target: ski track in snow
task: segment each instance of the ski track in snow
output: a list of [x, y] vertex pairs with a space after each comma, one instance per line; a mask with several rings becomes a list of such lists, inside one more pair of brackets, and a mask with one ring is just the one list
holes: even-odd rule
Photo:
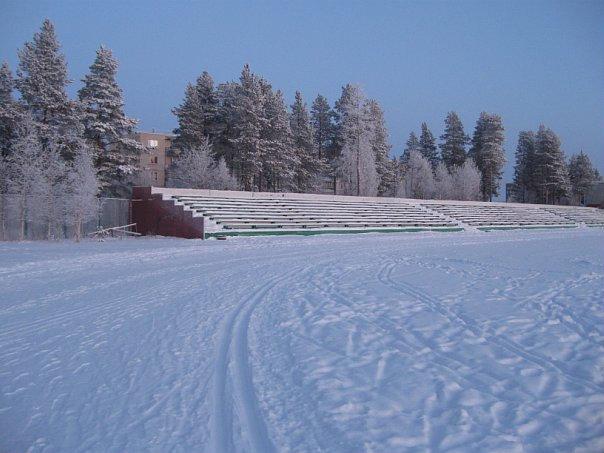
[[108, 242], [0, 244], [0, 451], [36, 451], [372, 452], [604, 452], [604, 231], [594, 228], [562, 231], [435, 234], [407, 234], [229, 239], [225, 242], [148, 238]]

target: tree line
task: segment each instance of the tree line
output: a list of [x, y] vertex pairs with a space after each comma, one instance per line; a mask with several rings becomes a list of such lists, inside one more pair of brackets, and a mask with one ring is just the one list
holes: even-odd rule
[[[378, 101], [367, 97], [358, 85], [346, 84], [333, 106], [319, 93], [309, 106], [298, 91], [289, 107], [282, 93], [245, 64], [238, 80], [215, 85], [210, 74], [204, 71], [194, 83], [187, 85], [182, 102], [172, 110], [178, 122], [174, 147], [179, 153], [168, 173], [168, 184], [180, 187], [323, 193], [364, 196], [386, 196], [470, 200], [490, 200], [499, 193], [505, 159], [503, 122], [500, 115], [482, 112], [477, 120], [471, 137], [467, 135], [457, 112], [449, 112], [444, 121], [444, 133], [437, 140], [425, 122], [421, 124], [419, 135], [411, 131], [401, 157], [393, 157], [383, 111]], [[43, 227], [46, 238], [65, 236], [67, 226], [79, 237], [84, 223], [96, 214], [99, 196], [127, 197], [140, 169], [140, 155], [147, 150], [133, 138], [137, 121], [125, 115], [122, 92], [116, 81], [118, 64], [110, 49], [100, 46], [75, 100], [68, 97], [66, 89], [71, 82], [53, 24], [47, 19], [33, 38], [19, 50], [16, 76], [5, 62], [0, 67], [0, 240], [4, 237], [6, 218], [19, 221], [20, 238], [26, 237], [29, 226]], [[537, 132], [521, 131], [517, 144], [513, 191], [516, 202], [558, 203], [566, 199], [579, 203], [599, 175], [583, 151], [567, 161], [555, 133], [542, 125]]]
[[[314, 192], [331, 191], [335, 194], [366, 196], [397, 196], [418, 198], [487, 199], [497, 195], [505, 159], [502, 121], [498, 115], [481, 113], [471, 140], [465, 133], [460, 118], [455, 112], [450, 112], [445, 119], [445, 130], [439, 145], [426, 124], [422, 123], [420, 139], [412, 132], [401, 158], [393, 158], [383, 111], [377, 100], [367, 98], [359, 86], [347, 83], [332, 107], [323, 95], [317, 95], [309, 108], [300, 92], [295, 93], [294, 103], [287, 107], [281, 91], [275, 90], [266, 79], [252, 72], [249, 65], [245, 65], [238, 81], [215, 84], [210, 74], [204, 71], [193, 84], [187, 85], [182, 103], [173, 110], [178, 122], [174, 146], [182, 152], [181, 158], [176, 160], [169, 179], [170, 185], [203, 188], [240, 188], [244, 190]], [[191, 170], [193, 162], [211, 177], [199, 178]]]
[[[367, 98], [359, 86], [347, 83], [332, 107], [323, 95], [318, 94], [309, 108], [300, 92], [296, 92], [293, 105], [287, 106], [282, 92], [274, 89], [266, 79], [252, 72], [249, 65], [245, 65], [238, 80], [215, 85], [210, 73], [204, 71], [194, 83], [187, 85], [182, 103], [173, 109], [177, 122], [175, 147], [182, 150], [182, 157], [175, 161], [168, 184], [185, 187], [280, 191], [316, 192], [363, 196], [386, 196], [489, 201], [499, 195], [505, 159], [503, 120], [498, 114], [482, 112], [476, 122], [472, 136], [467, 135], [458, 114], [452, 111], [447, 114], [439, 144], [426, 123], [422, 123], [419, 137], [412, 131], [400, 158], [392, 157], [383, 111], [377, 100]], [[511, 197], [516, 202], [557, 203], [579, 203], [599, 176], [586, 154], [580, 152], [567, 162], [555, 132], [541, 125], [538, 132], [522, 131], [519, 135]]]

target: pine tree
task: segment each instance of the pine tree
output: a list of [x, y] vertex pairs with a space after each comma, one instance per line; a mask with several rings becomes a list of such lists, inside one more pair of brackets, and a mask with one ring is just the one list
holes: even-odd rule
[[375, 157], [376, 170], [379, 178], [378, 195], [382, 196], [392, 193], [394, 189], [394, 175], [389, 156], [391, 146], [388, 141], [388, 133], [383, 112], [378, 102], [374, 100], [368, 100], [365, 104], [366, 113], [369, 125], [370, 141]]
[[514, 190], [517, 200], [521, 202], [532, 202], [536, 194], [537, 190], [535, 178], [536, 170], [536, 141], [535, 134], [531, 131], [520, 131], [515, 156], [516, 163], [514, 169]]
[[440, 160], [437, 152], [437, 148], [435, 138], [424, 121], [421, 125], [421, 132], [419, 140], [420, 150], [421, 154], [429, 161], [433, 170], [434, 170], [438, 164]]
[[311, 123], [314, 134], [314, 141], [317, 152], [318, 158], [327, 160], [329, 163], [333, 158], [332, 154], [334, 143], [334, 137], [335, 129], [334, 120], [335, 114], [331, 108], [326, 98], [319, 94], [314, 101], [311, 110]]
[[129, 180], [138, 169], [140, 154], [144, 149], [132, 136], [136, 121], [125, 116], [122, 92], [116, 81], [116, 75], [118, 64], [111, 51], [102, 45], [97, 51], [95, 60], [91, 66], [89, 74], [83, 79], [84, 85], [79, 91], [78, 95], [84, 110], [83, 119], [84, 129], [84, 135], [92, 148], [95, 155], [95, 162], [101, 187], [105, 194], [116, 195], [126, 195], [129, 190]]
[[503, 148], [504, 136], [504, 130], [501, 117], [497, 115], [482, 112], [476, 124], [475, 130], [472, 139], [472, 146], [468, 154], [474, 161], [482, 175], [481, 189], [484, 200], [491, 201], [493, 196], [497, 196], [505, 162], [505, 152]]
[[204, 137], [208, 137], [213, 145], [217, 141], [223, 129], [219, 113], [219, 98], [214, 86], [213, 78], [205, 70], [197, 80], [195, 85], [188, 84], [185, 93], [185, 97], [181, 105], [171, 110], [177, 118], [179, 126], [175, 131], [177, 135], [175, 142], [175, 146], [180, 149], [194, 148], [200, 146]]
[[415, 151], [420, 153], [420, 144], [415, 132], [411, 132], [406, 143], [406, 146], [401, 157], [401, 161], [403, 164], [408, 161], [411, 152]]
[[289, 117], [281, 91], [274, 92], [268, 83], [264, 83], [265, 89], [265, 127], [262, 131], [263, 145], [262, 156], [263, 178], [266, 183], [266, 188], [271, 191], [290, 190], [298, 190], [296, 183], [296, 173], [301, 167], [302, 162], [296, 153]]
[[[239, 108], [238, 100], [240, 89], [240, 85], [236, 82], [220, 83], [215, 91], [218, 99], [218, 122], [220, 125], [221, 132], [214, 140], [212, 148], [216, 158], [223, 158], [227, 166], [233, 170], [237, 170], [236, 157], [238, 153], [238, 149], [233, 145], [237, 137], [237, 130], [236, 126], [238, 123], [237, 113]], [[238, 171], [234, 172], [239, 175]]]
[[19, 52], [19, 62], [16, 85], [26, 106], [36, 125], [43, 148], [47, 148], [51, 142], [60, 147], [62, 155], [68, 159], [72, 157], [73, 150], [80, 146], [81, 131], [78, 105], [70, 100], [66, 93], [66, 86], [71, 82], [68, 78], [64, 55], [60, 51], [60, 45], [56, 37], [54, 26], [49, 20], [45, 20], [39, 32], [35, 34], [32, 42], [27, 42]]
[[7, 63], [3, 63], [0, 67], [0, 155], [7, 156], [12, 142], [15, 138], [16, 128], [22, 114], [21, 107], [18, 102], [13, 99], [13, 91], [15, 87], [15, 83], [13, 79], [12, 74]]
[[337, 160], [337, 173], [341, 179], [344, 193], [349, 195], [366, 196], [376, 196], [379, 184], [379, 176], [376, 169], [375, 155], [371, 142], [371, 133], [364, 95], [358, 86], [349, 84], [343, 88], [342, 95], [335, 105], [338, 113], [338, 128], [337, 141], [341, 147], [340, 156]]
[[359, 87], [350, 83], [342, 87], [342, 91], [339, 99], [335, 103], [333, 111], [334, 126], [333, 131], [333, 138], [330, 153], [330, 171], [333, 182], [333, 193], [336, 194], [338, 187], [338, 178], [342, 176], [342, 152], [345, 144], [344, 125], [346, 114], [346, 109], [354, 103], [353, 99], [357, 94]]
[[297, 169], [296, 182], [299, 191], [304, 192], [310, 192], [317, 189], [320, 174], [327, 169], [325, 163], [318, 155], [318, 150], [315, 146], [314, 142], [313, 131], [306, 105], [303, 100], [300, 92], [296, 91], [294, 104], [291, 105], [290, 126], [297, 157], [300, 163]]
[[264, 108], [265, 101], [264, 94], [259, 78], [251, 72], [249, 65], [246, 64], [242, 71], [239, 84], [233, 94], [231, 115], [233, 119], [229, 141], [234, 150], [233, 161], [233, 166], [245, 190], [252, 190], [263, 169], [262, 153], [265, 148], [265, 144], [262, 137], [262, 132], [269, 126], [265, 115]]
[[466, 146], [470, 140], [464, 131], [462, 122], [456, 112], [450, 111], [445, 119], [445, 130], [443, 134], [440, 138], [442, 142], [440, 145], [442, 159], [449, 170], [454, 167], [461, 166], [464, 162], [466, 158]]
[[538, 201], [545, 204], [558, 203], [562, 197], [569, 193], [568, 169], [565, 160], [564, 154], [560, 147], [561, 143], [558, 137], [552, 130], [541, 125], [536, 135], [536, 168], [535, 172], [536, 176], [536, 186], [539, 192]]
[[583, 204], [585, 195], [589, 192], [593, 185], [597, 180], [597, 174], [588, 156], [580, 150], [580, 153], [572, 156], [570, 160], [568, 171], [573, 196], [576, 203]]

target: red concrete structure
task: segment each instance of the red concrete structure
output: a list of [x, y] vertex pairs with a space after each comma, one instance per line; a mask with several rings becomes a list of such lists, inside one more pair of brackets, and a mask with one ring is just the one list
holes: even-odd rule
[[169, 200], [163, 200], [162, 194], [153, 194], [150, 187], [134, 187], [132, 197], [132, 222], [137, 224], [135, 231], [143, 235], [153, 235], [170, 236], [191, 239], [204, 239], [204, 228], [203, 217], [193, 217], [191, 211], [185, 211], [182, 206], [175, 205], [173, 201]]

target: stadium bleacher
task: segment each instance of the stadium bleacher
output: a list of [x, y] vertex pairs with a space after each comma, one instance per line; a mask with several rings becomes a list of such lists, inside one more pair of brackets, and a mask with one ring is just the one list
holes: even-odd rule
[[548, 206], [540, 205], [409, 199], [300, 194], [288, 193], [261, 193], [226, 191], [155, 188], [135, 188], [133, 200], [133, 221], [138, 223], [137, 230], [143, 234], [161, 234], [185, 237], [204, 237], [238, 235], [277, 234], [313, 234], [324, 233], [420, 231], [460, 231], [466, 229], [486, 230], [520, 228], [566, 228], [582, 226], [604, 226], [604, 211], [592, 208]]
[[587, 226], [604, 226], [604, 210], [596, 208], [590, 207], [562, 206], [546, 206], [544, 209], [556, 215], [564, 218], [570, 221], [584, 224]]
[[421, 204], [430, 209], [457, 220], [463, 224], [474, 227], [487, 229], [518, 227], [561, 227], [576, 226], [576, 222], [551, 212], [539, 205], [524, 205], [500, 203], [466, 202], [458, 202], [450, 201], [446, 202], [426, 201]]
[[408, 228], [419, 229], [445, 229], [457, 228], [456, 222], [449, 220], [438, 214], [429, 212], [418, 206], [405, 203], [385, 203], [349, 200], [307, 199], [287, 198], [253, 198], [194, 196], [186, 196], [172, 195], [175, 204], [181, 204], [187, 209], [207, 219], [206, 232], [211, 233], [218, 231], [243, 233], [252, 230], [298, 230], [302, 232], [307, 230], [360, 229], [402, 229]]

